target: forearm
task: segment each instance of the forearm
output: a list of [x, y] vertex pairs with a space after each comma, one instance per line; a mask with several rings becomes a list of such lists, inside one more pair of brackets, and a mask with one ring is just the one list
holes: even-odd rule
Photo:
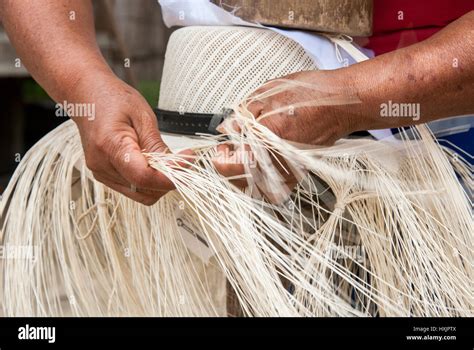
[[[160, 137], [155, 114], [144, 98], [134, 89], [116, 77], [105, 62], [96, 43], [92, 8], [90, 0], [0, 0], [0, 15], [9, 36], [25, 65], [33, 76], [57, 102], [80, 103], [91, 103], [94, 107], [94, 118], [86, 118], [82, 115], [71, 116], [77, 125], [84, 151], [85, 162], [96, 180], [134, 200], [150, 206], [174, 186], [172, 182], [162, 174], [151, 168], [141, 151], [164, 153], [169, 150]], [[70, 18], [72, 10], [75, 18]]]
[[74, 100], [74, 92], [77, 85], [84, 80], [102, 75], [109, 76], [113, 74], [103, 58], [96, 43], [92, 7], [91, 2], [87, 0], [39, 0], [0, 0], [0, 16], [6, 31], [22, 62], [35, 79], [48, 93], [54, 100], [59, 101], [70, 99]]
[[[474, 112], [474, 12], [470, 12], [431, 38], [415, 45], [389, 53], [339, 71], [337, 80], [345, 82], [362, 102], [359, 106], [349, 106], [348, 111], [355, 129], [360, 130], [403, 126], [426, 122], [447, 117], [466, 114]], [[396, 103], [410, 103], [419, 104], [420, 110], [420, 120], [407, 117], [393, 118], [381, 118], [381, 105], [389, 101]]]

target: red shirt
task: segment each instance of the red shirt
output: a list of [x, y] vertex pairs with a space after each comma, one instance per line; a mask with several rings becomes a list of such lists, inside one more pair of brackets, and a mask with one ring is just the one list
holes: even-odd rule
[[374, 0], [373, 31], [373, 35], [366, 46], [374, 51], [376, 55], [382, 54], [396, 49], [410, 45], [423, 40], [434, 34], [453, 21], [470, 11], [474, 9], [474, 0]]

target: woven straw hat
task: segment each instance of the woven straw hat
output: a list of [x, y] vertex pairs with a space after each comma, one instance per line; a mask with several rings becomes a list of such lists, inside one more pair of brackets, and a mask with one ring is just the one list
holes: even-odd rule
[[[158, 109], [188, 113], [201, 113], [210, 114], [221, 113], [224, 108], [232, 108], [266, 81], [300, 71], [317, 69], [313, 61], [298, 43], [270, 30], [235, 26], [192, 26], [179, 29], [171, 35], [167, 48], [158, 104]], [[198, 273], [207, 280], [212, 280], [212, 286], [214, 303], [221, 309], [226, 309], [226, 299], [225, 276], [219, 271], [208, 266]], [[206, 143], [206, 140], [189, 136], [179, 136], [164, 133], [163, 138], [172, 151], [178, 151], [184, 148], [191, 148]], [[196, 266], [200, 266], [199, 261], [192, 257]], [[226, 310], [232, 314], [237, 310]]]
[[[236, 105], [266, 81], [300, 71], [317, 69], [313, 60], [298, 43], [284, 36], [267, 29], [235, 26], [191, 26], [176, 30], [170, 37], [166, 52], [158, 105], [158, 109], [183, 113], [217, 114]], [[163, 139], [172, 151], [204, 145], [207, 141], [199, 138], [163, 133]]]
[[172, 34], [169, 41], [166, 53], [158, 106], [161, 110], [180, 111], [188, 113], [220, 113], [225, 108], [231, 108], [266, 81], [300, 71], [317, 69], [314, 62], [300, 45], [292, 40], [270, 30], [247, 27], [229, 26], [192, 26], [179, 29]]

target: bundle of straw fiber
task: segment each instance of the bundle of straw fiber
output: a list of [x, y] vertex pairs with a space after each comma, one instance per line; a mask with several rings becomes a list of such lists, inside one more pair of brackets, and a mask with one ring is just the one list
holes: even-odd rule
[[329, 148], [300, 149], [280, 139], [252, 118], [237, 111], [235, 118], [245, 132], [228, 134], [234, 142], [249, 145], [259, 166], [252, 169], [263, 177], [273, 176], [272, 188], [278, 188], [278, 173], [267, 160], [277, 153], [291, 168], [309, 171], [285, 204], [272, 204], [256, 195], [262, 184], [254, 183], [243, 193], [215, 170], [212, 160], [216, 150], [212, 146], [196, 149], [200, 158], [186, 169], [178, 166], [176, 155], [147, 154], [151, 165], [171, 178], [177, 188], [152, 207], [144, 207], [110, 190], [91, 179], [82, 159], [80, 140], [72, 122], [65, 123], [41, 140], [27, 155], [18, 168], [2, 200], [2, 244], [17, 246], [31, 245], [39, 249], [34, 261], [23, 259], [5, 259], [2, 268], [3, 305], [6, 315], [148, 315], [222, 315], [211, 289], [212, 283], [200, 271], [203, 263], [193, 259], [180, 234], [177, 219], [182, 217], [205, 238], [215, 255], [213, 261], [230, 281], [246, 314], [258, 316], [334, 315], [435, 316], [472, 315], [472, 218], [469, 203], [443, 150], [435, 143], [426, 127], [420, 126], [413, 130], [419, 138], [394, 144], [370, 140], [344, 140]]
[[[17, 168], [0, 204], [1, 240], [3, 245], [36, 247], [35, 259], [6, 259], [2, 266], [2, 305], [6, 316], [112, 316], [116, 315], [191, 316], [225, 315], [222, 273], [233, 287], [245, 316], [468, 316], [473, 314], [472, 292], [473, 222], [470, 201], [459, 180], [468, 180], [469, 170], [461, 157], [444, 152], [424, 124], [401, 132], [401, 140], [344, 139], [329, 147], [298, 145], [283, 140], [259, 123], [248, 110], [248, 104], [265, 96], [257, 95], [245, 99], [235, 107], [231, 122], [239, 128], [227, 128], [225, 141], [219, 136], [201, 136], [206, 142], [194, 148], [198, 159], [192, 162], [171, 154], [145, 154], [150, 165], [172, 180], [177, 188], [151, 207], [144, 207], [94, 181], [84, 162], [79, 135], [72, 122], [65, 123], [50, 133], [31, 149]], [[224, 142], [251, 151], [251, 160], [244, 162], [248, 187], [241, 191], [215, 169], [216, 147]], [[299, 181], [294, 190], [286, 185], [285, 172], [292, 173]], [[280, 91], [291, 83], [281, 79], [282, 84], [266, 92], [265, 97]], [[193, 247], [183, 228], [204, 243]]]

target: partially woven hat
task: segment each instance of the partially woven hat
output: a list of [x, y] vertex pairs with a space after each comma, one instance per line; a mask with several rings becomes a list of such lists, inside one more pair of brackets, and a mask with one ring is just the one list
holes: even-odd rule
[[[292, 40], [270, 30], [235, 26], [192, 26], [179, 29], [171, 35], [167, 48], [160, 90], [158, 109], [191, 113], [203, 113], [210, 114], [221, 113], [223, 109], [232, 107], [237, 104], [266, 81], [300, 71], [317, 69], [313, 61], [299, 44]], [[197, 272], [205, 280], [212, 280], [211, 288], [215, 305], [225, 309], [225, 277], [219, 270], [209, 267]], [[209, 141], [189, 136], [179, 136], [164, 133], [163, 138], [169, 148], [174, 151], [186, 148], [192, 148]], [[237, 313], [235, 306], [226, 311], [232, 314]], [[195, 266], [201, 266], [195, 257], [191, 257]]]
[[171, 35], [166, 52], [164, 68], [162, 77], [158, 107], [165, 110], [195, 113], [220, 113], [225, 108], [230, 108], [237, 104], [246, 96], [268, 80], [301, 71], [318, 69], [313, 60], [298, 43], [282, 35], [266, 29], [232, 26], [191, 26], [179, 29]]

